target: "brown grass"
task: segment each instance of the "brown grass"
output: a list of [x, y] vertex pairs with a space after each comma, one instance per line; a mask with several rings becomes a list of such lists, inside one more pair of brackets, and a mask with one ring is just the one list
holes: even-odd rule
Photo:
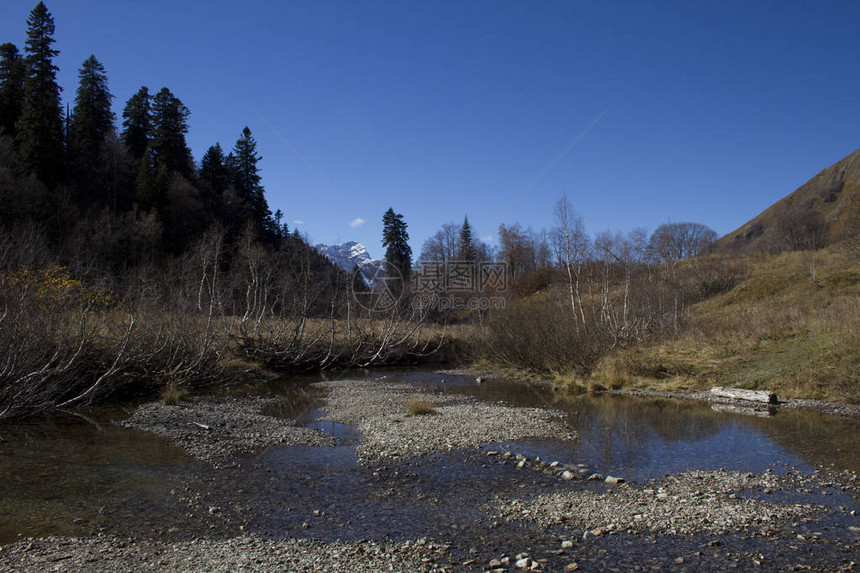
[[433, 404], [416, 396], [410, 396], [406, 403], [408, 414], [406, 415], [434, 415], [438, 413]]
[[605, 357], [594, 371], [593, 378], [605, 386], [642, 387], [662, 389], [701, 390], [716, 384], [775, 391], [782, 397], [807, 397], [860, 402], [860, 265], [845, 248], [833, 247], [816, 252], [796, 252], [772, 256], [755, 255], [746, 258], [749, 276], [730, 291], [707, 299], [693, 306], [679, 334], [654, 343], [628, 348]]
[[190, 392], [174, 379], [171, 379], [164, 387], [161, 392], [160, 396], [165, 405], [171, 406], [175, 406], [188, 397]]

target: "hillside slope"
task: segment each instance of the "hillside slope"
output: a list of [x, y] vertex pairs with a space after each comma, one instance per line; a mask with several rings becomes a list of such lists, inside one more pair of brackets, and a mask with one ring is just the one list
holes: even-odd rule
[[818, 251], [792, 252], [775, 255], [753, 255], [731, 256], [733, 263], [744, 269], [745, 278], [733, 288], [703, 301], [693, 307], [676, 335], [624, 349], [607, 357], [595, 372], [595, 381], [606, 387], [625, 387], [665, 390], [706, 390], [715, 385], [774, 391], [782, 398], [824, 398], [860, 403], [860, 265], [854, 253], [838, 244]]
[[785, 250], [799, 250], [823, 247], [860, 234], [860, 149], [824, 169], [797, 189], [736, 230], [721, 238], [713, 247], [715, 252], [734, 253], [779, 252]]

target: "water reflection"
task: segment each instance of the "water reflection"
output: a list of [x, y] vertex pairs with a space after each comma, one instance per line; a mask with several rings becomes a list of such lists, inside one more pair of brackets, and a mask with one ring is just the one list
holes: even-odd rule
[[[354, 451], [361, 438], [351, 426], [321, 420], [318, 406], [325, 391], [308, 384], [321, 379], [315, 375], [230, 388], [225, 392], [279, 397], [267, 413], [292, 419], [335, 436], [340, 444], [331, 448], [298, 447], [272, 448], [247, 460], [235, 473], [219, 473], [188, 458], [183, 451], [156, 435], [119, 428], [113, 421], [125, 418], [135, 405], [94, 411], [81, 415], [58, 415], [0, 427], [0, 544], [14, 541], [17, 535], [86, 535], [101, 524], [141, 524], [149, 531], [182, 523], [186, 513], [169, 491], [192, 474], [204, 475], [209, 490], [227, 496], [241, 483], [246, 490], [242, 504], [252, 515], [249, 521], [268, 533], [302, 530], [308, 508], [320, 508], [331, 518], [329, 535], [340, 535], [346, 522], [355, 535], [363, 536], [369, 528], [408, 519], [413, 523], [401, 531], [420, 532], [443, 518], [451, 522], [437, 530], [455, 531], [471, 501], [521, 487], [524, 474], [509, 465], [482, 469], [483, 455], [468, 463], [443, 457], [432, 463], [415, 463], [407, 474], [377, 478], [372, 469], [358, 465]], [[693, 468], [756, 471], [787, 465], [806, 470], [821, 464], [860, 472], [860, 421], [801, 411], [781, 410], [774, 417], [762, 418], [713, 411], [708, 404], [689, 401], [601, 395], [562, 396], [545, 387], [493, 382], [476, 385], [471, 378], [422, 372], [346, 372], [338, 373], [334, 378], [398, 377], [426, 385], [430, 391], [456, 394], [518, 406], [556, 408], [581, 437], [578, 441], [538, 440], [504, 445], [528, 455], [587, 465], [595, 471], [640, 481]], [[413, 501], [418, 495], [440, 500], [433, 508]], [[475, 535], [482, 532], [480, 524], [475, 521]]]
[[122, 410], [106, 410], [85, 416], [67, 415], [30, 419], [23, 423], [0, 426], [0, 433], [5, 441], [0, 446], [0, 543], [13, 541], [17, 535], [86, 534], [102, 521], [106, 512], [131, 516], [141, 509], [149, 512], [169, 506], [169, 480], [172, 473], [186, 467], [191, 461], [182, 450], [151, 434], [119, 428], [110, 420], [127, 415]]
[[526, 444], [527, 454], [569, 463], [583, 463], [602, 473], [611, 473], [635, 480], [643, 480], [690, 469], [729, 469], [753, 471], [792, 466], [807, 472], [820, 465], [832, 465], [836, 468], [860, 471], [860, 421], [805, 411], [782, 409], [767, 418], [713, 410], [708, 403], [684, 400], [606, 395], [560, 395], [550, 389], [507, 382], [491, 382], [477, 385], [468, 378], [424, 373], [424, 381], [447, 392], [453, 392], [524, 407], [550, 407], [562, 411], [569, 423], [580, 435], [580, 440], [570, 444], [549, 440], [531, 441]]

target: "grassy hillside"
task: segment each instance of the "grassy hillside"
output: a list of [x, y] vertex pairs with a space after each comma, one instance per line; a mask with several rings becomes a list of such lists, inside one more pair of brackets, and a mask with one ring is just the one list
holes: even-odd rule
[[635, 346], [606, 356], [592, 374], [592, 384], [613, 387], [637, 387], [696, 390], [722, 385], [775, 391], [782, 397], [808, 397], [860, 402], [860, 262], [853, 252], [843, 246], [834, 246], [820, 251], [787, 253], [778, 255], [746, 255], [737, 260], [746, 268], [746, 278], [730, 290], [693, 305], [680, 333], [659, 342]]
[[832, 165], [824, 169], [789, 195], [734, 231], [717, 241], [713, 247], [716, 252], [733, 253], [778, 252], [783, 250], [831, 245], [850, 237], [856, 238], [860, 232], [860, 149]]

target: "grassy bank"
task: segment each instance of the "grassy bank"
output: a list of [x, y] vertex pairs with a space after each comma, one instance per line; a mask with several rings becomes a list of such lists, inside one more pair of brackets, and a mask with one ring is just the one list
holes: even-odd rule
[[[718, 385], [775, 391], [782, 397], [798, 397], [860, 402], [860, 263], [850, 250], [837, 246], [821, 251], [749, 256], [730, 260], [734, 277], [728, 288], [690, 300], [680, 314], [639, 339], [619, 342], [602, 330], [595, 314], [587, 334], [576, 330], [570, 314], [566, 314], [560, 298], [549, 291], [524, 302], [505, 316], [514, 322], [501, 334], [489, 333], [491, 350], [484, 359], [500, 368], [520, 368], [555, 379], [558, 387], [572, 391], [609, 389], [702, 390]], [[717, 258], [686, 262], [688, 270], [700, 265], [720, 265]], [[619, 300], [621, 286], [617, 282], [604, 291]], [[597, 308], [595, 301], [586, 299], [586, 308]]]
[[696, 390], [719, 384], [743, 388], [772, 390], [781, 396], [860, 401], [860, 264], [846, 251], [835, 247], [817, 252], [794, 252], [780, 255], [747, 257], [743, 262], [748, 271], [748, 277], [732, 289], [692, 306], [680, 332], [675, 336], [608, 354], [599, 364], [591, 376], [593, 383], [613, 387], [639, 387]]

